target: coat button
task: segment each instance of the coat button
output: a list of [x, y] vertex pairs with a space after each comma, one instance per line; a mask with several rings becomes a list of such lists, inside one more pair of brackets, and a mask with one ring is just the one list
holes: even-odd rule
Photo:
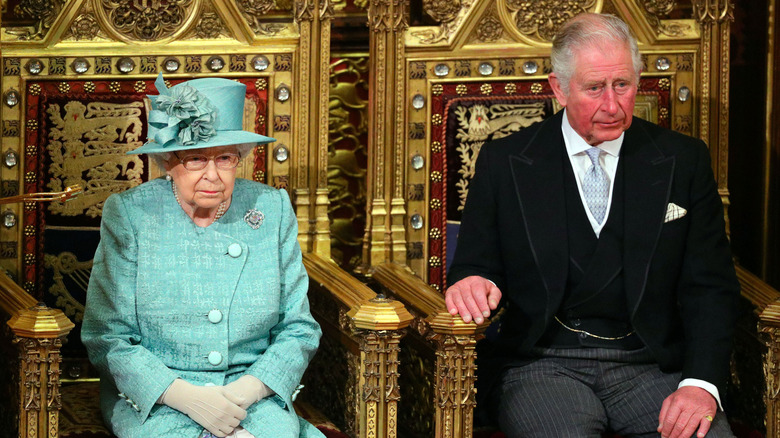
[[218, 309], [214, 309], [208, 312], [208, 319], [211, 323], [216, 324], [220, 322], [221, 322], [223, 316], [221, 311], [217, 310]]
[[216, 351], [211, 351], [208, 356], [208, 360], [210, 364], [215, 366], [219, 365], [222, 361], [223, 359], [222, 354]]
[[228, 253], [231, 257], [236, 258], [240, 256], [242, 252], [242, 250], [241, 246], [237, 243], [233, 243], [229, 245], [228, 249]]

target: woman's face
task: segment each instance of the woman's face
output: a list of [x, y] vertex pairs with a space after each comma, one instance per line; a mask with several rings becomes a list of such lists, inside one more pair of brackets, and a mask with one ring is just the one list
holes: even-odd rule
[[[169, 160], [165, 162], [166, 171], [172, 178], [175, 184], [182, 207], [190, 215], [199, 209], [210, 211], [215, 209], [224, 201], [230, 199], [234, 186], [236, 171], [235, 167], [228, 169], [221, 168], [216, 164], [220, 161], [223, 165], [231, 159], [230, 155], [240, 156], [236, 145], [178, 151], [171, 154]], [[205, 167], [199, 170], [188, 170], [185, 166], [185, 162], [190, 169], [205, 161]]]

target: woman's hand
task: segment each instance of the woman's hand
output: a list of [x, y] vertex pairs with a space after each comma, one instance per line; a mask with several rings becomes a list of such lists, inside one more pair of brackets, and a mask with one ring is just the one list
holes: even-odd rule
[[246, 410], [240, 406], [244, 400], [222, 386], [197, 386], [177, 378], [169, 387], [161, 398], [161, 402], [185, 414], [216, 436], [224, 437], [232, 432], [247, 415]]
[[251, 405], [264, 398], [275, 393], [260, 380], [252, 375], [244, 375], [235, 381], [224, 386], [225, 391], [231, 393], [238, 399], [244, 400], [239, 402], [239, 406], [244, 409], [248, 409]]

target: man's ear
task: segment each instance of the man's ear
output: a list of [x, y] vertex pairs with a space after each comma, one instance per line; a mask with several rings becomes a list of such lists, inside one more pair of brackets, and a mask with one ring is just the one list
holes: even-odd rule
[[561, 84], [559, 79], [554, 72], [548, 75], [548, 80], [557, 100], [561, 106], [566, 106], [567, 102], [567, 96], [562, 89]]

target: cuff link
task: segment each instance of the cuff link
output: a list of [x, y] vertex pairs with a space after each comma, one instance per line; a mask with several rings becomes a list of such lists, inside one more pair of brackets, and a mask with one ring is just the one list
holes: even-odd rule
[[291, 400], [294, 401], [295, 401], [297, 397], [300, 392], [304, 387], [304, 385], [298, 385], [291, 395]]
[[128, 397], [123, 393], [119, 393], [118, 396], [121, 398], [131, 406], [136, 412], [140, 412], [140, 409], [137, 404]]

